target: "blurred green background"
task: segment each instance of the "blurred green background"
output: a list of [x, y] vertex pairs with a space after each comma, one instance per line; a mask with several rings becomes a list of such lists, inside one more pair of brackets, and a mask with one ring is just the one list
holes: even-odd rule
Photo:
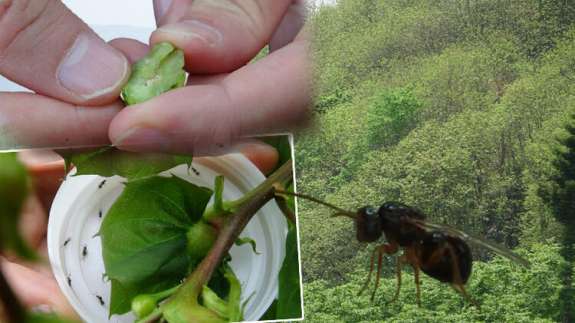
[[399, 301], [389, 305], [395, 289], [394, 260], [384, 260], [384, 278], [373, 304], [369, 299], [369, 291], [357, 296], [367, 272], [372, 246], [356, 243], [353, 224], [349, 220], [328, 218], [330, 211], [307, 201], [299, 201], [306, 322], [571, 322], [575, 320], [575, 297], [572, 283], [575, 259], [575, 132], [570, 125], [575, 125], [575, 3], [567, 0], [339, 0], [335, 6], [317, 7], [312, 14], [317, 82], [316, 124], [312, 131], [298, 135], [296, 143], [297, 189], [348, 209], [395, 199], [420, 208], [435, 222], [446, 223], [506, 245], [530, 260], [533, 265], [529, 271], [480, 249], [474, 249], [475, 265], [467, 292], [482, 305], [480, 311], [469, 304], [448, 286], [425, 276], [422, 283], [422, 308], [417, 308], [411, 269], [404, 270], [404, 284]]

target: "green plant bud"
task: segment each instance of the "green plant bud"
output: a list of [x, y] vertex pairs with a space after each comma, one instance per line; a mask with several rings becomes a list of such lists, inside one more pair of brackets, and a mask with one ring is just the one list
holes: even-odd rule
[[217, 238], [217, 233], [216, 229], [209, 224], [202, 221], [199, 221], [190, 227], [187, 233], [187, 237], [188, 241], [187, 245], [188, 253], [192, 259], [201, 259], [206, 256], [209, 251], [215, 242]]
[[135, 297], [132, 301], [131, 308], [133, 313], [139, 318], [143, 318], [152, 313], [157, 306], [156, 299], [151, 295], [143, 294]]
[[129, 80], [122, 90], [122, 98], [127, 105], [134, 105], [148, 100], [172, 89], [181, 87], [185, 84], [186, 74], [183, 68], [185, 63], [183, 51], [176, 49], [170, 43], [164, 42], [154, 46], [148, 55], [133, 65], [132, 69], [132, 73]]

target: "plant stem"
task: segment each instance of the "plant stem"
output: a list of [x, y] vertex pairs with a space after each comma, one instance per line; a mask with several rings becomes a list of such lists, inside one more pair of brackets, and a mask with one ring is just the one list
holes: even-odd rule
[[293, 176], [291, 159], [289, 160], [261, 184], [249, 193], [250, 197], [232, 216], [227, 217], [215, 243], [208, 254], [202, 261], [191, 275], [188, 277], [179, 290], [172, 298], [177, 297], [197, 297], [200, 293], [204, 285], [208, 283], [211, 277], [225, 255], [226, 255], [248, 223], [261, 207], [274, 198], [275, 194], [274, 184], [279, 182], [282, 183], [291, 180]]
[[5, 315], [8, 322], [23, 322], [25, 317], [25, 312], [23, 308], [15, 295], [9, 285], [1, 269], [0, 270], [0, 299], [1, 303], [0, 306], [3, 306], [3, 310]]
[[180, 284], [176, 286], [171, 288], [167, 290], [162, 291], [158, 293], [150, 295], [157, 301], [160, 301], [174, 294], [180, 288]]
[[161, 308], [156, 308], [153, 312], [144, 318], [140, 320], [137, 321], [137, 323], [151, 323], [156, 322], [160, 320], [162, 316], [162, 312]]
[[[227, 215], [237, 214], [244, 205], [258, 196], [261, 192], [263, 186], [262, 185], [268, 181], [266, 181], [236, 200], [230, 201], [221, 201], [221, 191], [219, 192], [219, 196], [217, 195], [212, 206], [206, 209], [203, 216], [203, 219], [208, 222], [222, 216]], [[218, 189], [223, 191], [223, 179], [216, 178], [215, 193], [218, 193]], [[284, 181], [279, 184], [284, 184], [293, 180], [293, 176], [282, 180]], [[272, 178], [275, 174], [279, 172], [280, 168], [269, 177], [268, 180]], [[290, 173], [294, 174], [291, 166], [290, 168]], [[289, 159], [286, 163], [291, 162]], [[276, 183], [277, 181], [271, 184]]]

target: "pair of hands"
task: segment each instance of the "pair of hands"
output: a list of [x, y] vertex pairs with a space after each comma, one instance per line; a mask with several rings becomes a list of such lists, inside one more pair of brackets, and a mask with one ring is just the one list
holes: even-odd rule
[[[144, 103], [125, 109], [119, 99], [120, 90], [129, 77], [131, 64], [146, 54], [150, 46], [131, 39], [118, 39], [105, 43], [58, 0], [0, 0], [0, 74], [30, 89], [36, 93], [0, 93], [0, 146], [29, 148], [115, 145], [122, 149], [134, 151], [160, 151], [178, 153], [211, 154], [216, 144], [241, 151], [263, 171], [273, 168], [277, 160], [277, 153], [272, 147], [240, 138], [264, 133], [284, 131], [306, 120], [311, 94], [311, 68], [307, 51], [308, 39], [303, 27], [305, 10], [303, 0], [154, 0], [154, 8], [158, 29], [151, 35], [150, 44], [167, 41], [184, 50], [187, 70], [190, 74], [188, 86], [167, 93]], [[51, 310], [74, 316], [47, 269], [20, 265], [3, 259], [1, 267], [24, 304], [33, 307], [46, 304]], [[43, 249], [42, 238], [45, 233], [47, 196], [43, 195], [31, 197], [23, 216], [23, 229], [35, 245]], [[246, 65], [266, 43], [270, 45], [271, 54], [255, 63]], [[37, 174], [37, 183], [48, 177], [51, 184], [51, 173], [42, 171]]]
[[[188, 86], [165, 94], [144, 103], [123, 110], [118, 94], [130, 75], [130, 64], [147, 53], [149, 46], [131, 39], [118, 39], [105, 43], [58, 0], [0, 0], [0, 74], [36, 92], [36, 94], [0, 93], [0, 132], [6, 145], [22, 147], [51, 147], [92, 146], [110, 144], [132, 151], [161, 151], [181, 153], [210, 154], [215, 144], [228, 146], [241, 138], [271, 132], [284, 131], [306, 119], [310, 100], [310, 63], [307, 53], [308, 41], [304, 26], [304, 0], [161, 0], [154, 1], [156, 21], [159, 27], [150, 37], [151, 44], [167, 41], [184, 50], [186, 58], [186, 68], [190, 74]], [[266, 43], [270, 45], [271, 54], [257, 63], [246, 65]]]

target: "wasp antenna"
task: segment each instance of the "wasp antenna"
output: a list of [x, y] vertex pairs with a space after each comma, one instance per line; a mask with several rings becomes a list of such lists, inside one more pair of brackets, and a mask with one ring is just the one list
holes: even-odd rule
[[332, 217], [341, 216], [345, 216], [354, 219], [357, 217], [356, 213], [343, 209], [331, 204], [308, 195], [299, 193], [284, 191], [286, 190], [276, 189], [275, 192], [281, 195], [287, 195], [305, 199], [325, 206], [333, 209], [337, 211], [337, 213], [333, 214]]
[[353, 219], [357, 218], [355, 216], [355, 214], [351, 214], [338, 212], [333, 214], [329, 217], [338, 217], [343, 216], [348, 217]]

